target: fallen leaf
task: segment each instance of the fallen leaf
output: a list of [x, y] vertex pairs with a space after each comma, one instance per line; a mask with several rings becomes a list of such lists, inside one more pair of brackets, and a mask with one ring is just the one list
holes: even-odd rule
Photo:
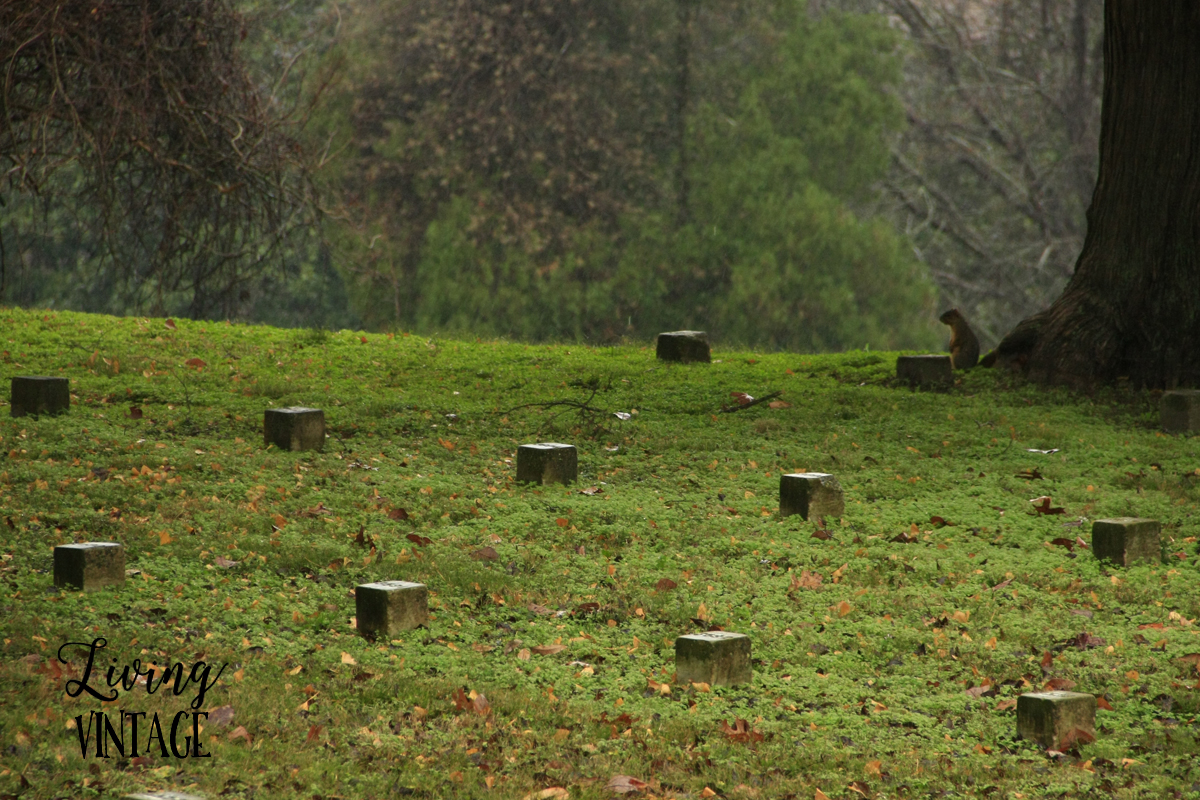
[[343, 652], [341, 654], [341, 664], [356, 665], [357, 662], [349, 653]]
[[835, 606], [839, 616], [843, 617], [849, 614], [853, 610], [853, 606], [847, 601], [842, 601]]
[[785, 401], [779, 400], [775, 400], [768, 403], [768, 407], [772, 409], [780, 409], [787, 408], [791, 407], [791, 404]]
[[722, 719], [720, 726], [721, 732], [730, 740], [744, 743], [759, 742], [763, 740], [763, 735], [756, 730], [750, 728], [746, 720], [738, 718], [732, 727]]
[[668, 578], [661, 578], [656, 584], [656, 589], [661, 592], [664, 591], [669, 591], [677, 588], [677, 583]]
[[755, 398], [747, 393], [734, 391], [730, 393], [731, 397], [735, 398], [738, 404], [744, 406], [750, 404]]
[[1042, 688], [1046, 691], [1052, 691], [1069, 690], [1075, 687], [1076, 683], [1070, 679], [1062, 678], [1055, 678], [1046, 682]]
[[521, 800], [566, 800], [571, 796], [567, 789], [560, 787], [551, 787], [543, 790], [525, 795]]
[[1101, 696], [1096, 696], [1097, 708], [1101, 710], [1113, 711], [1114, 710], [1110, 703], [1104, 696], [1100, 695]]
[[1006, 711], [1015, 708], [1017, 704], [1017, 698], [1008, 698], [998, 703], [995, 709], [997, 711]]
[[185, 363], [186, 366], [191, 367], [197, 369], [207, 366], [206, 362], [196, 356], [195, 358], [188, 359]]
[[439, 437], [438, 440], [439, 444], [448, 450], [454, 450], [456, 446], [455, 443], [448, 441]]
[[214, 564], [218, 567], [224, 569], [230, 569], [238, 565], [239, 562], [229, 559], [223, 556], [217, 555], [214, 560]]
[[633, 777], [624, 775], [614, 775], [608, 782], [605, 787], [609, 791], [623, 794], [643, 791], [650, 785], [645, 782]]
[[409, 519], [409, 515], [405, 508], [393, 508], [387, 512], [387, 516], [392, 520], [401, 521]]
[[869, 787], [864, 781], [853, 781], [848, 784], [847, 788], [865, 798], [870, 797]]
[[800, 589], [817, 589], [822, 585], [823, 577], [818, 573], [802, 569], [801, 573], [799, 577], [793, 575], [790, 586], [791, 590]]
[[407, 540], [418, 546], [427, 546], [432, 543], [432, 539], [413, 533], [406, 536]]
[[490, 714], [491, 710], [490, 704], [486, 697], [481, 693], [477, 693], [472, 700], [472, 708], [477, 714], [484, 715]]
[[173, 330], [177, 330], [177, 326], [173, 319], [169, 318], [164, 321], [165, 326], [169, 329]]
[[129, 417], [134, 420], [138, 420], [142, 419], [144, 415], [142, 409], [136, 406], [130, 406]]
[[593, 486], [580, 490], [580, 494], [591, 496], [603, 493], [603, 489], [597, 486]]
[[556, 518], [556, 525], [563, 528], [568, 527], [570, 523], [569, 519], [563, 518]]
[[239, 739], [244, 739], [249, 744], [252, 742], [252, 738], [244, 726], [239, 726], [227, 735], [227, 740], [232, 741]]
[[955, 524], [947, 521], [947, 520], [940, 516], [935, 515], [930, 517], [930, 523], [936, 525], [947, 527], [951, 527]]
[[828, 796], [823, 793], [818, 787], [815, 791], [814, 800], [829, 800]]
[[230, 724], [233, 720], [235, 716], [235, 711], [232, 705], [225, 705], [213, 709], [209, 712], [206, 720], [208, 724], [214, 727], [224, 727]]
[[1029, 501], [1034, 505], [1034, 509], [1037, 514], [1046, 515], [1055, 515], [1065, 513], [1065, 509], [1061, 507], [1051, 507], [1051, 496], [1040, 496]]
[[531, 648], [533, 652], [542, 655], [553, 655], [561, 652], [567, 649], [566, 645], [556, 644], [549, 645], [542, 645]]
[[312, 724], [306, 737], [306, 743], [310, 743], [318, 739], [324, 727], [318, 724]]
[[480, 561], [494, 561], [499, 559], [499, 554], [492, 546], [486, 546], [474, 551], [469, 555], [472, 559]]
[[816, 538], [822, 541], [827, 541], [833, 538], [831, 533], [827, 530], [823, 529], [817, 529], [811, 536], [811, 538]]

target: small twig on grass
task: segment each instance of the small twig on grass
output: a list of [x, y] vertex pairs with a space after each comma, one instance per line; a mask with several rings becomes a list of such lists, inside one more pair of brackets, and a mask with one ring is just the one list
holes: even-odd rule
[[731, 413], [757, 405], [771, 400], [780, 396], [783, 391], [776, 391], [760, 397], [755, 398], [745, 403], [732, 406], [722, 406], [721, 413]]
[[599, 387], [593, 387], [589, 396], [584, 401], [568, 400], [560, 400], [537, 403], [522, 404], [501, 412], [493, 412], [505, 415], [517, 410], [529, 408], [540, 408], [544, 410], [561, 406], [565, 410], [552, 415], [544, 421], [546, 425], [553, 423], [555, 419], [568, 409], [573, 409], [577, 411], [580, 425], [592, 427], [591, 435], [593, 439], [602, 432], [607, 432], [607, 428], [601, 421], [609, 414], [606, 410], [592, 406], [591, 402], [599, 391]]

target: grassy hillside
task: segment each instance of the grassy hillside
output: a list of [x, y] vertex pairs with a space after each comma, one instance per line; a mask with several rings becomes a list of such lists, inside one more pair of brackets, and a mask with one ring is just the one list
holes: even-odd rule
[[[1200, 796], [1198, 697], [1200, 439], [1158, 434], [1155, 395], [1121, 391], [1086, 397], [1025, 387], [994, 371], [972, 370], [948, 393], [917, 393], [893, 385], [895, 354], [798, 355], [715, 352], [713, 365], [660, 365], [651, 348], [543, 346], [0, 310], [2, 375], [67, 375], [74, 398], [69, 416], [12, 419], [0, 408], [0, 516], [3, 646], [0, 668], [0, 792], [23, 797], [90, 797], [169, 788], [222, 797], [608, 797], [613, 776], [632, 776], [656, 797], [923, 797]], [[113, 703], [64, 691], [86, 668], [86, 648], [62, 644], [105, 638], [90, 683], [108, 690], [100, 672], [132, 663], [212, 665], [201, 740], [211, 759], [81, 755], [74, 717], [101, 710], [173, 717], [196, 698], [196, 687], [123, 690]], [[1015, 697], [1048, 684], [1102, 696], [1095, 740], [1055, 756], [1015, 737]], [[754, 683], [730, 689], [673, 684], [673, 639], [717, 625], [753, 638]], [[426, 582], [432, 591], [430, 629], [369, 643], [353, 629], [355, 585], [387, 578]], [[53, 588], [52, 546], [83, 540], [124, 542], [131, 574], [123, 587], [87, 594]], [[1103, 566], [1090, 554], [1091, 520], [1128, 514], [1163, 522], [1163, 564], [1123, 569]], [[776, 513], [781, 472], [832, 471], [846, 489], [846, 515], [823, 526]], [[323, 453], [293, 454], [262, 446], [263, 409], [294, 404], [323, 407], [330, 435]], [[516, 445], [549, 439], [578, 445], [581, 482], [566, 488], [514, 484]], [[787, 402], [722, 413], [737, 391]], [[1061, 514], [1039, 514], [1030, 499], [1048, 494]]]

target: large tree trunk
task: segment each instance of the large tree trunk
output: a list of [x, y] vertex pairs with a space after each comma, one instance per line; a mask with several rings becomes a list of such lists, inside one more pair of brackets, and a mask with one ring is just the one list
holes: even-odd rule
[[1073, 276], [1061, 297], [1048, 309], [1020, 323], [997, 347], [998, 360], [1021, 366], [1034, 381], [1088, 387], [1127, 378], [1138, 386], [1170, 388], [1181, 385], [1200, 386], [1200, 3], [1195, 0], [1105, 0], [1105, 82], [1101, 124], [1099, 174], [1088, 215], [1088, 232]]

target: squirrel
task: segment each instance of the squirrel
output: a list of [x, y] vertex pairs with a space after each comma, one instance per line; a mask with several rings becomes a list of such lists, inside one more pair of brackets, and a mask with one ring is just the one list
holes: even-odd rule
[[950, 327], [952, 332], [949, 346], [953, 368], [965, 370], [974, 367], [979, 362], [980, 346], [976, 336], [961, 313], [957, 308], [953, 308], [940, 315], [939, 320]]

